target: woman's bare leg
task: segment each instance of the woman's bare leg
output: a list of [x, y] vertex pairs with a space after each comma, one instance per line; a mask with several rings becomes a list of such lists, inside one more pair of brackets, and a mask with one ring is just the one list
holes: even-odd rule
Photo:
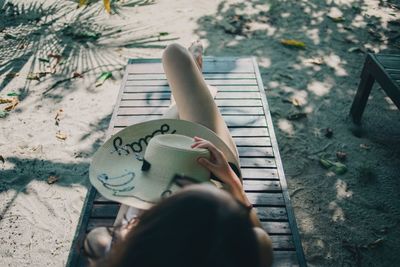
[[177, 109], [180, 119], [186, 120], [198, 123], [203, 125], [215, 132], [228, 146], [236, 157], [238, 157], [236, 146], [214, 100], [210, 92], [202, 74], [197, 66], [195, 61], [187, 49], [180, 45], [176, 44], [171, 44], [164, 51], [162, 59], [164, 69], [173, 95], [176, 102]]

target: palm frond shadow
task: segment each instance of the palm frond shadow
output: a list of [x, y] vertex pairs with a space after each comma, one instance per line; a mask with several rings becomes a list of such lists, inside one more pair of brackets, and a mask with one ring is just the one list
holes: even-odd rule
[[[4, 21], [5, 28], [2, 34], [9, 37], [6, 41], [5, 45], [0, 48], [0, 75], [8, 75], [1, 81], [0, 90], [8, 85], [22, 69], [28, 67], [29, 71], [23, 74], [35, 73], [37, 81], [49, 81], [54, 84], [43, 92], [50, 97], [62, 98], [70, 90], [77, 90], [77, 88], [69, 88], [68, 83], [73, 80], [73, 72], [84, 74], [85, 78], [94, 79], [102, 72], [121, 70], [126, 63], [126, 59], [117, 51], [122, 48], [155, 48], [165, 47], [164, 42], [178, 38], [167, 38], [164, 33], [150, 34], [143, 36], [143, 30], [148, 30], [149, 26], [141, 27], [129, 25], [122, 25], [114, 26], [107, 24], [107, 20], [98, 15], [98, 7], [94, 5], [81, 9], [76, 9], [76, 3], [72, 2], [57, 3], [46, 7], [36, 1], [27, 5], [10, 5], [4, 4], [0, 11], [3, 15], [0, 22]], [[24, 85], [20, 90], [22, 100], [29, 95], [29, 86], [33, 80], [27, 79]], [[63, 91], [54, 96], [49, 95], [62, 83]], [[133, 1], [137, 4], [150, 4], [152, 1]]]

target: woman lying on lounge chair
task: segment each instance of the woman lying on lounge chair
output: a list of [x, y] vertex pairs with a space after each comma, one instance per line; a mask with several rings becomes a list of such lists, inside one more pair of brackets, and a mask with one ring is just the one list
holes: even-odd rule
[[[85, 252], [96, 266], [230, 266], [272, 266], [272, 246], [270, 238], [262, 228], [255, 211], [246, 196], [242, 184], [237, 149], [225, 123], [213, 99], [216, 94], [216, 88], [207, 86], [202, 75], [202, 45], [195, 41], [188, 50], [177, 44], [169, 45], [163, 53], [162, 62], [172, 93], [172, 105], [162, 120], [131, 126], [111, 138], [104, 146], [113, 148], [102, 156], [95, 155], [91, 166], [90, 177], [92, 184], [106, 197], [123, 203], [118, 215], [113, 229], [103, 227], [95, 229], [89, 233], [85, 241]], [[121, 157], [129, 155], [126, 167], [111, 161], [107, 157]], [[113, 172], [118, 167], [124, 170], [124, 174]], [[219, 184], [223, 189], [211, 185], [210, 175], [215, 184]], [[124, 145], [127, 136], [132, 139]]]

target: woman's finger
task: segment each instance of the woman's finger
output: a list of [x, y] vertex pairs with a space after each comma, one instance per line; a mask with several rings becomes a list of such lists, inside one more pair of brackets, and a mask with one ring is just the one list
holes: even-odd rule
[[217, 148], [215, 146], [208, 142], [203, 142], [205, 143], [198, 143], [200, 144], [195, 147], [198, 148], [205, 148], [209, 150], [212, 155], [217, 159], [215, 160], [220, 160], [224, 159], [222, 152]]
[[210, 171], [213, 172], [213, 170], [215, 170], [218, 166], [212, 163], [212, 162], [205, 158], [201, 157], [197, 159], [199, 160], [198, 161], [200, 165], [201, 165]]

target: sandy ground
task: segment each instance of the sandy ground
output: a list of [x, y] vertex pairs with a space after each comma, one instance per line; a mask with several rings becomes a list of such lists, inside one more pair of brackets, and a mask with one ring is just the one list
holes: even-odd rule
[[[117, 5], [111, 17], [97, 4], [78, 10], [72, 1], [11, 1], [13, 5], [0, 0], [0, 96], [16, 92], [21, 103], [4, 118], [0, 118], [0, 168], [0, 266], [64, 266], [66, 261], [87, 188], [87, 174], [90, 157], [103, 141], [117, 95], [124, 67], [128, 57], [160, 57], [164, 47], [172, 41], [187, 45], [195, 38], [202, 38], [206, 47], [206, 55], [221, 56], [257, 56], [269, 101], [295, 212], [309, 266], [395, 266], [400, 260], [400, 181], [400, 113], [378, 86], [374, 88], [360, 127], [353, 126], [348, 116], [366, 51], [400, 53], [400, 20], [399, 3], [395, 1], [318, 0], [302, 1], [208, 1], [158, 0], [141, 6]], [[337, 162], [336, 151], [345, 152], [348, 171], [341, 175], [323, 168], [319, 162], [320, 157]], [[285, 48], [279, 40], [287, 38], [305, 42], [306, 49]], [[113, 78], [96, 87], [95, 80], [103, 71], [112, 71]], [[60, 63], [53, 57], [46, 63], [49, 54], [62, 55]], [[54, 184], [47, 183], [50, 176], [59, 179]], [[329, 138], [325, 136], [328, 127], [334, 134]], [[295, 120], [293, 114], [307, 114]], [[75, 73], [76, 78], [63, 81]], [[58, 132], [66, 140], [55, 137]]]

